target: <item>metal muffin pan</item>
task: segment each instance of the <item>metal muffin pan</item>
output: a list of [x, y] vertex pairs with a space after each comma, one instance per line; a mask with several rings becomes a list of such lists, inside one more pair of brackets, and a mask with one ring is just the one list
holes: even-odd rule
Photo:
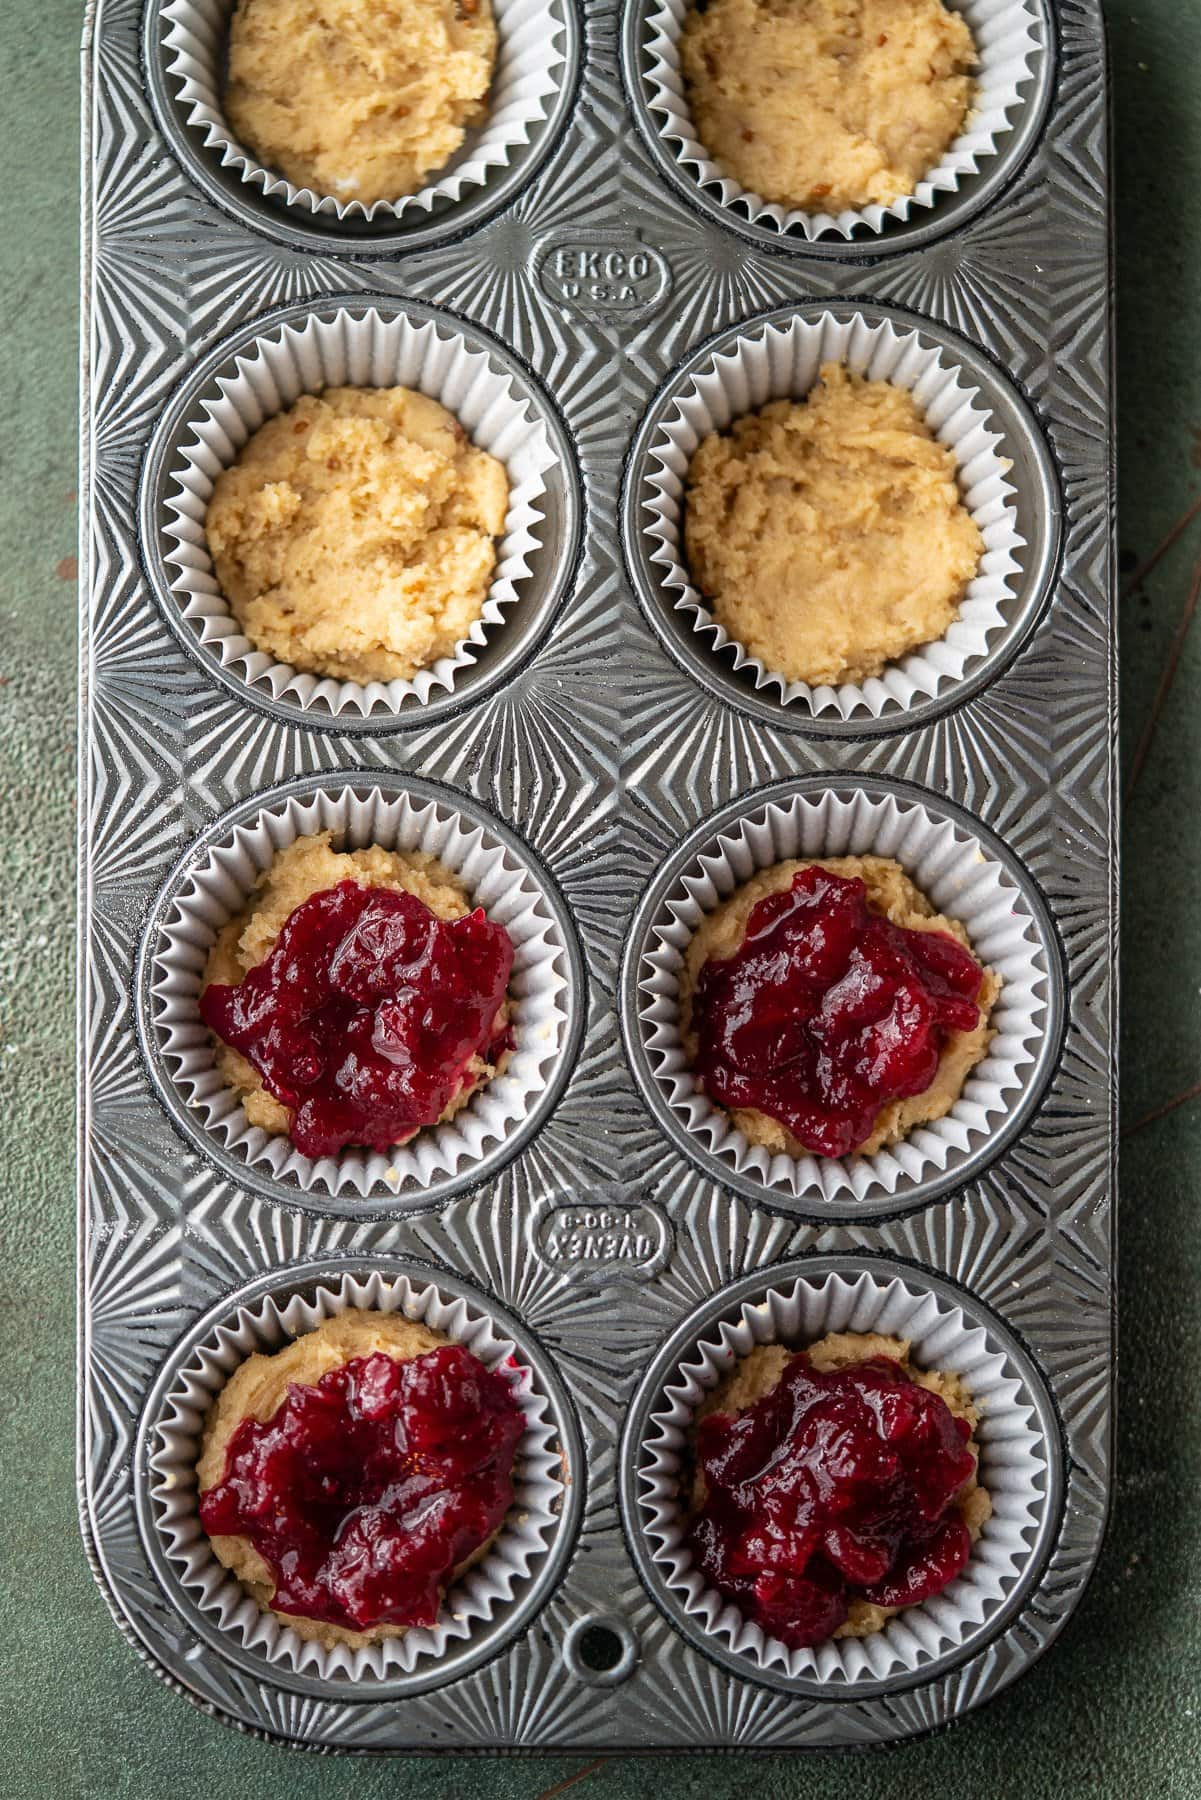
[[[1019, 122], [1002, 153], [910, 222], [852, 242], [766, 233], [693, 187], [655, 137], [633, 56], [643, 9], [564, 1], [564, 86], [526, 151], [460, 203], [395, 232], [316, 223], [230, 176], [183, 123], [155, 50], [158, 7], [97, 0], [85, 34], [79, 1090], [80, 1496], [83, 1535], [99, 1582], [122, 1632], [164, 1681], [239, 1729], [319, 1751], [769, 1749], [878, 1745], [943, 1725], [1004, 1688], [1053, 1641], [1081, 1595], [1105, 1529], [1112, 1452], [1116, 861], [1112, 792], [1115, 688], [1106, 86], [1099, 6], [1056, 0]], [[436, 797], [489, 827], [543, 884], [572, 1001], [560, 1058], [512, 1141], [439, 1188], [332, 1193], [260, 1177], [187, 1118], [155, 1044], [144, 979], [168, 897], [223, 835], [280, 797], [339, 787]], [[1046, 970], [1046, 1028], [1015, 1109], [938, 1180], [863, 1199], [776, 1192], [740, 1178], [668, 1119], [639, 1052], [634, 967], [641, 932], [687, 856], [766, 791], [901, 795], [992, 846], [1037, 925]], [[508, 1610], [396, 1685], [295, 1671], [243, 1647], [183, 1591], [156, 1522], [151, 1443], [170, 1383], [200, 1340], [247, 1299], [400, 1270], [483, 1305], [526, 1352], [549, 1397], [564, 1454], [566, 1498], [553, 1546]], [[649, 1546], [635, 1481], [657, 1392], [724, 1311], [798, 1271], [877, 1271], [985, 1323], [1028, 1384], [1048, 1469], [1036, 1538], [1019, 1578], [952, 1651], [876, 1681], [790, 1680], [741, 1656], [672, 1598]], [[547, 578], [523, 635], [488, 643], [476, 677], [429, 705], [353, 719], [275, 703], [198, 653], [162, 588], [162, 469], [191, 397], [248, 340], [338, 302], [410, 309], [489, 349], [544, 410], [562, 457], [544, 545]], [[641, 456], [678, 371], [741, 328], [821, 308], [897, 317], [954, 353], [1013, 427], [1015, 492], [1029, 522], [1023, 590], [996, 651], [928, 706], [836, 723], [757, 697], [653, 602], [636, 515]]]

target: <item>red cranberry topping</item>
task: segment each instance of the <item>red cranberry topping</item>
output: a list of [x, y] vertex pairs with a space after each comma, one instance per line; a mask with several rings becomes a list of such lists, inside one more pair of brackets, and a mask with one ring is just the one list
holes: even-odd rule
[[828, 1373], [818, 1372], [804, 1353], [792, 1357], [776, 1387], [738, 1416], [712, 1413], [699, 1422], [696, 1456], [707, 1485], [706, 1499], [688, 1528], [694, 1560], [706, 1579], [773, 1637], [794, 1648], [827, 1640], [846, 1617], [855, 1597], [887, 1606], [915, 1605], [941, 1591], [966, 1566], [971, 1537], [953, 1502], [975, 1468], [967, 1420], [954, 1416], [940, 1397], [915, 1384], [899, 1363], [884, 1357]]
[[381, 1623], [409, 1626], [433, 1624], [451, 1573], [495, 1532], [513, 1500], [511, 1470], [525, 1420], [508, 1380], [453, 1344], [402, 1363], [378, 1352], [332, 1370], [311, 1386], [292, 1384], [271, 1420], [243, 1419], [230, 1440], [222, 1480], [200, 1497], [200, 1519], [207, 1533], [247, 1536], [270, 1569], [276, 1584], [272, 1607], [282, 1611], [360, 1631]]
[[795, 873], [790, 889], [764, 897], [751, 908], [743, 941], [733, 956], [704, 963], [693, 997], [693, 1023], [698, 1039], [696, 1070], [706, 1093], [724, 1108], [754, 1108], [781, 1121], [807, 1149], [829, 1157], [845, 1156], [870, 1137], [880, 1111], [891, 1102], [922, 1093], [932, 1084], [948, 1031], [975, 1028], [983, 968], [962, 945], [946, 933], [902, 928], [868, 909], [864, 882], [812, 865]]
[[512, 1040], [493, 1029], [512, 968], [513, 946], [506, 931], [480, 911], [446, 922], [410, 892], [368, 888], [346, 881], [306, 899], [287, 918], [268, 957], [234, 986], [212, 984], [200, 995], [200, 1013], [206, 1025], [253, 1063], [270, 1094], [293, 1111], [290, 1135], [298, 1148], [310, 1157], [336, 1153], [349, 1143], [387, 1150], [438, 1120], [468, 1077], [468, 1065], [479, 1051], [500, 1053]]

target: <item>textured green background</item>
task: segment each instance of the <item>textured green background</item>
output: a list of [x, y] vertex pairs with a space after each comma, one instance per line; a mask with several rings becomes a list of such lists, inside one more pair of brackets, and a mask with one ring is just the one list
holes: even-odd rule
[[[235, 1800], [332, 1795], [538, 1800], [570, 1783], [574, 1800], [626, 1800], [653, 1784], [665, 1796], [1016, 1796], [1201, 1794], [1201, 1384], [1201, 1236], [1196, 1227], [1201, 1154], [1201, 849], [1196, 827], [1201, 755], [1201, 624], [1187, 634], [1188, 597], [1201, 568], [1201, 513], [1123, 602], [1124, 927], [1124, 1107], [1119, 1444], [1114, 1520], [1097, 1578], [1059, 1645], [1015, 1689], [944, 1736], [870, 1758], [681, 1759], [652, 1767], [629, 1760], [330, 1761], [288, 1753], [235, 1735], [159, 1685], [120, 1639], [88, 1574], [75, 1523], [73, 1472], [72, 924], [74, 812], [75, 448], [77, 0], [5, 0], [0, 16], [4, 199], [0, 267], [0, 831], [12, 865], [0, 900], [0, 1283], [0, 1790], [9, 1796], [159, 1797], [216, 1794]], [[1201, 248], [1194, 231], [1201, 180], [1201, 0], [1139, 0], [1138, 14], [1110, 6], [1116, 122], [1123, 572], [1134, 574], [1201, 492]]]

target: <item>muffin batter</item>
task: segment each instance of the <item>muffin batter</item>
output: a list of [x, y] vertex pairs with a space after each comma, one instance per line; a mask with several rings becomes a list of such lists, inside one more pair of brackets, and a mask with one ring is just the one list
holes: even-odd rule
[[[979, 1447], [974, 1437], [979, 1416], [960, 1377], [952, 1371], [921, 1371], [909, 1362], [910, 1342], [873, 1333], [832, 1333], [806, 1349], [813, 1366], [821, 1372], [845, 1368], [882, 1356], [898, 1361], [916, 1384], [938, 1395], [953, 1415], [967, 1419], [973, 1431], [966, 1446], [979, 1459]], [[796, 1350], [780, 1344], [757, 1345], [707, 1397], [697, 1411], [697, 1420], [712, 1412], [739, 1414], [775, 1388]], [[835, 1638], [866, 1636], [881, 1629], [900, 1608], [880, 1606], [857, 1596], [851, 1600], [847, 1620], [832, 1633]], [[964, 1485], [957, 1505], [974, 1544], [993, 1508], [988, 1491], [973, 1479]], [[705, 1502], [704, 1474], [696, 1470], [688, 1494], [688, 1510], [695, 1514]]]
[[[351, 1311], [334, 1316], [274, 1354], [254, 1354], [237, 1368], [210, 1408], [205, 1424], [197, 1470], [198, 1488], [202, 1494], [222, 1479], [230, 1440], [244, 1418], [269, 1421], [285, 1398], [289, 1384], [312, 1386], [332, 1370], [380, 1351], [398, 1362], [409, 1361], [450, 1342], [444, 1335], [394, 1312]], [[247, 1537], [215, 1535], [210, 1540], [215, 1555], [235, 1576], [264, 1610], [269, 1610], [275, 1584], [270, 1570]], [[328, 1648], [340, 1643], [357, 1649], [385, 1638], [403, 1636], [407, 1627], [385, 1623], [361, 1631], [288, 1613], [276, 1613], [281, 1623]], [[456, 1577], [486, 1553], [491, 1539], [455, 1570]]]
[[886, 206], [913, 192], [961, 132], [974, 90], [975, 47], [965, 19], [936, 0], [710, 0], [704, 10], [690, 10], [681, 35], [680, 57], [696, 135], [711, 157], [745, 189], [783, 207], [835, 215], [876, 203]]
[[206, 534], [218, 581], [241, 627], [256, 648], [296, 668], [352, 681], [407, 679], [455, 649], [482, 614], [509, 503], [505, 465], [473, 444], [449, 411], [424, 395], [402, 388], [330, 388], [319, 396], [307, 395], [260, 427], [216, 482], [206, 517]]
[[946, 634], [983, 554], [980, 532], [959, 497], [952, 452], [935, 440], [910, 394], [888, 382], [866, 380], [830, 363], [804, 402], [776, 401], [702, 440], [690, 463], [684, 522], [685, 554], [691, 577], [723, 628], [768, 670], [812, 686], [861, 683], [910, 651]]
[[461, 148], [466, 128], [482, 121], [498, 48], [490, 0], [239, 0], [230, 28], [226, 113], [237, 138], [267, 167], [281, 171], [294, 185], [345, 201], [392, 201], [415, 192]]
[[[711, 958], [728, 959], [743, 942], [751, 909], [766, 895], [789, 889], [795, 872], [814, 863], [844, 878], [858, 877], [866, 884], [868, 910], [884, 915], [897, 925], [912, 930], [945, 932], [970, 949], [967, 933], [959, 922], [939, 915], [895, 860], [873, 855], [785, 861], [757, 873], [703, 919], [688, 946], [680, 983], [681, 1024], [685, 1055], [695, 1064], [698, 1040], [692, 1023], [692, 995], [702, 968]], [[868, 1156], [903, 1139], [917, 1126], [945, 1116], [956, 1102], [972, 1069], [985, 1055], [993, 1034], [987, 1022], [1000, 992], [1000, 980], [986, 968], [977, 1001], [981, 1022], [971, 1031], [948, 1031], [934, 1081], [924, 1092], [891, 1103], [880, 1111], [872, 1134], [856, 1152]], [[750, 1142], [797, 1158], [811, 1154], [780, 1121], [757, 1109], [737, 1109], [728, 1116]]]
[[[408, 890], [440, 918], [451, 921], [473, 910], [464, 886], [435, 857], [423, 852], [387, 851], [376, 845], [346, 853], [333, 851], [330, 832], [301, 837], [278, 854], [269, 869], [261, 874], [246, 907], [221, 930], [209, 955], [201, 990], [213, 983], [236, 985], [247, 971], [266, 959], [286, 918], [310, 895], [328, 890], [349, 879], [365, 887]], [[214, 1038], [216, 1067], [225, 1083], [240, 1095], [248, 1123], [275, 1135], [287, 1135], [290, 1125], [290, 1111], [265, 1089], [260, 1073], [235, 1048]], [[438, 1122], [446, 1122], [467, 1104], [477, 1088], [493, 1077], [507, 1060], [507, 1051], [494, 1066], [477, 1054], [468, 1065], [469, 1078]], [[497, 1013], [495, 1030], [499, 1035], [508, 1020], [508, 1002]]]

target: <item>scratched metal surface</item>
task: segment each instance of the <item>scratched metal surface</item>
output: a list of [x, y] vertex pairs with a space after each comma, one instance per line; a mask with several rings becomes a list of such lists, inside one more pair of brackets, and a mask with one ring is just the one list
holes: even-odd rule
[[[839, 256], [762, 244], [695, 205], [670, 183], [631, 122], [613, 6], [589, 4], [579, 18], [579, 84], [496, 212], [480, 207], [466, 232], [429, 243], [303, 241], [180, 164], [148, 95], [140, 3], [101, 0], [85, 34], [83, 736], [80, 1059], [80, 1507], [92, 1564], [119, 1625], [162, 1678], [239, 1727], [320, 1750], [764, 1748], [880, 1744], [948, 1721], [1012, 1681], [1054, 1639], [1084, 1587], [1104, 1529], [1111, 1451], [1115, 870], [1108, 203], [1103, 38], [1096, 6], [1057, 4], [1050, 112], [1028, 160], [1006, 186], [900, 249]], [[587, 967], [587, 1033], [560, 1103], [528, 1149], [481, 1185], [436, 1207], [374, 1205], [344, 1218], [307, 1196], [250, 1192], [179, 1136], [155, 1095], [136, 1030], [132, 977], [143, 931], [170, 871], [202, 829], [257, 794], [313, 773], [415, 773], [472, 797], [526, 839], [553, 874], [573, 916]], [[677, 843], [711, 812], [767, 783], [830, 771], [934, 791], [978, 816], [1022, 862], [1056, 922], [1067, 992], [1067, 1030], [1042, 1101], [1019, 1135], [969, 1180], [893, 1218], [832, 1222], [738, 1198], [707, 1177], [659, 1131], [623, 1058], [618, 1020], [622, 942], [643, 887]], [[788, 1692], [719, 1667], [662, 1616], [640, 1582], [619, 1520], [617, 1444], [641, 1374], [665, 1339], [727, 1283], [809, 1252], [881, 1253], [948, 1279], [997, 1313], [1046, 1377], [1063, 1438], [1065, 1498], [1040, 1577], [998, 1634], [933, 1680], [855, 1701]], [[201, 357], [248, 321], [340, 296], [418, 299], [488, 329], [530, 366], [567, 422], [584, 501], [583, 549], [565, 599], [526, 663], [493, 691], [426, 726], [342, 732], [287, 723], [218, 684], [168, 627], [148, 581], [138, 526], [141, 462], [158, 418]], [[1046, 436], [1062, 501], [1063, 549], [1048, 602], [1018, 654], [967, 702], [904, 729], [855, 739], [783, 728], [709, 692], [669, 653], [638, 607], [623, 564], [618, 523], [625, 452], [660, 383], [694, 345], [732, 323], [797, 302], [860, 297], [922, 315], [983, 350], [1017, 385]], [[583, 1507], [565, 1573], [488, 1661], [400, 1697], [247, 1668], [199, 1626], [154, 1554], [137, 1439], [148, 1395], [188, 1333], [241, 1289], [374, 1259], [439, 1265], [496, 1300], [539, 1342], [569, 1394], [583, 1444]], [[576, 1655], [581, 1620], [615, 1619], [634, 1647], [615, 1683], [594, 1678]], [[645, 272], [594, 288], [586, 257], [600, 250]], [[584, 1207], [617, 1220], [600, 1245], [570, 1226]], [[562, 268], [584, 268], [581, 294], [566, 291]]]

